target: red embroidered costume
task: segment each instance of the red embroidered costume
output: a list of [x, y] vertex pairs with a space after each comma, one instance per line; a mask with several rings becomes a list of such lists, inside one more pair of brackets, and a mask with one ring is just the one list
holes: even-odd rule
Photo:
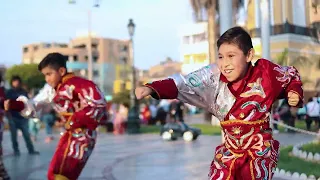
[[49, 167], [48, 174], [48, 180], [61, 179], [75, 180], [78, 178], [90, 155], [95, 145], [97, 134], [96, 129], [98, 125], [104, 123], [106, 120], [105, 108], [106, 110], [106, 102], [103, 95], [95, 84], [91, 81], [75, 76], [72, 74], [68, 74], [63, 77], [61, 82], [55, 89], [55, 93], [53, 98], [48, 97], [42, 98], [42, 102], [36, 102], [39, 104], [50, 101], [52, 99], [53, 107], [59, 114], [62, 121], [65, 122], [65, 128], [66, 130], [60, 139], [56, 150]]
[[302, 84], [297, 70], [293, 67], [286, 67], [277, 65], [265, 59], [259, 59], [254, 66], [250, 66], [238, 89], [232, 89], [232, 84], [222, 75], [217, 66], [213, 64], [191, 73], [185, 76], [177, 75], [165, 80], [157, 81], [145, 85], [153, 90], [152, 96], [157, 99], [178, 99], [184, 102], [206, 109], [216, 116], [220, 121], [224, 136], [225, 142], [217, 147], [215, 153], [210, 169], [209, 180], [247, 180], [272, 179], [273, 174], [277, 165], [278, 158], [279, 142], [273, 139], [269, 121], [271, 107], [274, 101], [279, 98], [285, 98], [290, 91], [297, 93], [300, 97], [299, 106], [302, 102], [303, 96]]

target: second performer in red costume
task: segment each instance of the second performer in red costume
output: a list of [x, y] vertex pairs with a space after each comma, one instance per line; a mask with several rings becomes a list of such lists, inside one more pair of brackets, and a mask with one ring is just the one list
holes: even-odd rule
[[219, 50], [217, 64], [212, 64], [189, 74], [185, 76], [180, 75], [176, 75], [164, 80], [154, 82], [136, 89], [136, 95], [138, 99], [151, 95], [157, 99], [178, 99], [182, 101], [208, 110], [219, 119], [224, 135], [225, 142], [216, 148], [210, 169], [209, 176], [209, 180], [247, 180], [272, 179], [273, 174], [277, 165], [278, 159], [279, 142], [273, 139], [269, 121], [270, 117], [270, 112], [273, 102], [280, 98], [286, 98], [290, 106], [300, 106], [303, 102], [303, 94], [302, 85], [298, 71], [294, 67], [277, 65], [265, 59], [253, 60], [254, 52], [250, 36], [246, 31], [239, 27], [234, 27], [224, 33], [217, 42], [218, 52]]

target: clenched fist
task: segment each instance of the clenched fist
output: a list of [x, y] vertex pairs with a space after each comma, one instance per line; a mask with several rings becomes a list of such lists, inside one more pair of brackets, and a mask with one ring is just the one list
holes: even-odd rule
[[135, 94], [138, 100], [139, 100], [151, 94], [152, 93], [152, 89], [148, 87], [144, 86], [142, 86], [135, 89]]
[[288, 95], [288, 104], [291, 106], [297, 106], [299, 102], [300, 99], [298, 94], [294, 92], [289, 92]]

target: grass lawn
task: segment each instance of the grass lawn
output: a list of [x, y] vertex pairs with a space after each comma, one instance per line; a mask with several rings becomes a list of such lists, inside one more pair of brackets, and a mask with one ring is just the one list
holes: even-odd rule
[[[220, 127], [209, 125], [211, 124], [192, 124], [191, 127], [193, 127], [201, 129], [203, 135], [220, 135], [221, 133]], [[160, 133], [161, 126], [154, 125], [148, 126], [142, 125], [140, 129], [141, 133], [147, 133], [156, 134]]]
[[[302, 129], [306, 130], [306, 124], [304, 120], [296, 120], [295, 125], [296, 128]], [[281, 132], [285, 132], [285, 128], [281, 126], [278, 125], [279, 131]], [[311, 130], [315, 132], [316, 132], [317, 129], [316, 128], [313, 123], [311, 126], [312, 127]]]
[[[318, 153], [320, 154], [320, 142], [316, 143], [312, 143], [304, 145], [301, 147], [301, 150], [308, 152], [312, 152], [313, 154]], [[319, 165], [320, 167], [320, 164]]]
[[282, 148], [280, 151], [280, 156], [278, 164], [278, 168], [281, 169], [283, 169], [292, 173], [294, 172], [303, 173], [307, 174], [308, 176], [311, 175], [315, 175], [318, 179], [320, 176], [320, 164], [318, 163], [311, 162], [305, 161], [297, 157], [295, 157], [288, 154], [292, 151], [293, 146], [287, 146], [289, 147]]
[[[216, 126], [212, 126], [211, 124], [192, 124], [191, 127], [193, 127], [201, 129], [203, 135], [220, 135], [221, 133], [221, 131], [220, 127]], [[141, 133], [147, 133], [156, 134], [160, 133], [161, 126], [154, 125], [148, 126], [142, 125], [140, 131], [141, 129]], [[302, 129], [306, 129], [305, 122], [306, 121], [296, 121], [296, 127]], [[278, 126], [280, 132], [285, 132], [285, 128], [281, 127], [283, 126]]]

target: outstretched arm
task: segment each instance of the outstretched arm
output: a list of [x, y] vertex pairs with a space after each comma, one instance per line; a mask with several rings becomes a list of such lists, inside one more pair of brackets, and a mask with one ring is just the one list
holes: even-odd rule
[[168, 78], [168, 79], [153, 82], [145, 85], [145, 86], [151, 89], [151, 96], [157, 99], [178, 99], [183, 102], [203, 108], [207, 108], [207, 104], [208, 92], [215, 92], [218, 88], [218, 84], [220, 72], [216, 65], [212, 64], [202, 68], [189, 74], [185, 76], [178, 74]]

